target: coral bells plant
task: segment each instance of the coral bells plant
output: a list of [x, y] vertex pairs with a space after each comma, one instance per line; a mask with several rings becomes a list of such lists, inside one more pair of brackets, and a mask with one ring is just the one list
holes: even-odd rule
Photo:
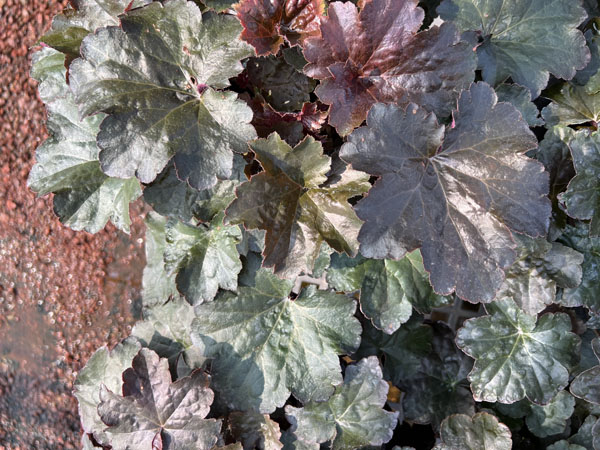
[[[33, 57], [32, 76], [47, 107], [50, 138], [39, 147], [28, 185], [40, 195], [54, 193], [54, 211], [69, 228], [96, 233], [109, 221], [127, 233], [130, 203], [141, 197], [148, 205], [143, 295], [144, 317], [119, 346], [98, 349], [75, 380], [85, 448], [142, 449], [319, 449], [395, 448], [442, 449], [600, 449], [600, 151], [600, 5], [594, 0], [372, 0], [328, 2], [324, 0], [132, 0], [75, 0], [55, 20]], [[468, 320], [438, 321], [441, 309], [467, 302], [478, 312]]]

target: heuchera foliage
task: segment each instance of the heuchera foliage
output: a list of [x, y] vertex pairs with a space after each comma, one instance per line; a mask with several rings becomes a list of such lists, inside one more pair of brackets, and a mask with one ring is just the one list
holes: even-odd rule
[[[54, 22], [33, 56], [32, 72], [48, 111], [49, 138], [39, 147], [28, 185], [40, 195], [53, 193], [54, 211], [66, 226], [95, 234], [109, 222], [127, 233], [130, 227], [129, 205], [141, 197], [148, 206], [143, 293], [144, 317], [118, 347], [98, 349], [77, 377], [74, 393], [79, 401], [84, 448], [127, 449], [332, 449], [381, 448], [489, 449], [531, 448], [600, 450], [600, 239], [600, 6], [596, 0], [240, 0], [75, 0]], [[459, 306], [469, 304], [474, 317], [465, 321]]]

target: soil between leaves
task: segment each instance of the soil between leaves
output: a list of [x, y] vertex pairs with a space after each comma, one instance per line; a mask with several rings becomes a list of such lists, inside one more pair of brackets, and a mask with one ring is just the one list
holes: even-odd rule
[[106, 344], [113, 345], [127, 335], [138, 314], [139, 294], [144, 263], [142, 235], [144, 231], [139, 201], [132, 211], [133, 222], [131, 236], [118, 232], [111, 225], [96, 235], [73, 231], [62, 225], [54, 215], [50, 196], [38, 200], [25, 183], [34, 160], [35, 147], [46, 138], [45, 110], [37, 95], [35, 81], [29, 78], [31, 48], [42, 33], [49, 28], [51, 19], [68, 2], [53, 0], [0, 0], [0, 448], [21, 449], [72, 449], [80, 447], [80, 428], [76, 401], [71, 392], [75, 376], [96, 348]]

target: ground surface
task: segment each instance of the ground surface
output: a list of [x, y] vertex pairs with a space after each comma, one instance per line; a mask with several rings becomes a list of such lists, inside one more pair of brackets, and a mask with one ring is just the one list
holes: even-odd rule
[[0, 449], [64, 449], [79, 448], [80, 431], [76, 401], [71, 395], [73, 378], [96, 348], [107, 343], [112, 345], [126, 335], [134, 321], [143, 264], [143, 227], [139, 212], [133, 211], [134, 219], [131, 237], [118, 232], [111, 226], [96, 235], [72, 231], [61, 225], [52, 212], [52, 198], [37, 199], [26, 187], [27, 175], [34, 161], [34, 148], [47, 137], [44, 125], [45, 111], [36, 94], [36, 83], [29, 78], [30, 48], [66, 2], [54, 0], [0, 0]]

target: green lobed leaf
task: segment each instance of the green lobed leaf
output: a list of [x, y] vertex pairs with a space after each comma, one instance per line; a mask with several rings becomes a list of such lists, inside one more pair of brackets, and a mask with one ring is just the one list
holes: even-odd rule
[[[435, 430], [439, 429], [441, 423], [447, 416], [458, 413], [471, 415], [475, 413], [473, 397], [469, 389], [467, 377], [473, 365], [472, 361], [456, 347], [453, 331], [443, 323], [439, 322], [432, 325], [433, 335], [431, 342], [431, 351], [420, 360], [420, 366], [414, 374], [405, 372], [407, 376], [403, 377], [402, 372], [397, 370], [399, 364], [392, 367], [394, 371], [392, 380], [405, 394], [402, 403], [406, 420], [421, 424], [431, 423]], [[405, 360], [403, 372], [407, 364]]]
[[443, 296], [455, 290], [458, 296], [473, 302], [492, 301], [505, 276], [502, 270], [515, 260], [514, 243], [510, 229], [533, 236], [546, 235], [551, 204], [547, 198], [547, 176], [541, 164], [525, 156], [526, 151], [536, 147], [537, 140], [517, 110], [509, 103], [498, 103], [493, 89], [485, 83], [476, 83], [460, 96], [453, 124], [447, 129], [437, 124], [436, 117], [413, 104], [404, 110], [394, 105], [375, 105], [369, 113], [366, 126], [355, 130], [341, 149], [340, 156], [355, 168], [380, 177], [368, 194], [355, 207], [358, 217], [365, 221], [358, 236], [361, 254], [366, 257], [400, 259], [409, 251], [419, 247], [434, 290]]
[[506, 403], [513, 403], [526, 397], [534, 403], [546, 404], [569, 383], [569, 369], [573, 367], [579, 359], [580, 341], [579, 337], [571, 332], [571, 323], [567, 314], [544, 314], [536, 322], [536, 317], [528, 315], [521, 311], [511, 299], [502, 299], [486, 306], [489, 315], [468, 320], [457, 333], [456, 344], [468, 355], [475, 359], [475, 365], [469, 376], [475, 401], [484, 401]]
[[583, 254], [584, 258], [582, 265], [582, 280], [578, 287], [565, 289], [560, 300], [561, 304], [569, 307], [584, 306], [593, 312], [600, 312], [600, 237], [588, 237], [589, 229], [587, 224], [580, 222], [574, 225], [568, 225], [565, 229], [564, 233], [560, 240], [564, 244]]
[[241, 442], [245, 450], [250, 450], [258, 448], [264, 450], [279, 450], [283, 448], [283, 444], [280, 442], [281, 434], [280, 428], [278, 423], [270, 419], [268, 415], [249, 411], [247, 412], [234, 412], [229, 415], [228, 420], [228, 431], [232, 438]]
[[347, 367], [343, 384], [339, 385], [327, 402], [310, 402], [302, 408], [296, 408], [288, 405], [285, 409], [287, 418], [292, 424], [292, 430], [302, 441], [315, 444], [329, 442], [333, 450], [354, 449], [366, 446], [380, 445], [390, 440], [397, 422], [398, 413], [383, 410], [388, 391], [388, 385], [382, 378], [382, 374], [377, 357], [369, 357]]
[[311, 444], [304, 442], [298, 439], [297, 436], [288, 429], [284, 433], [283, 431], [281, 441], [283, 444], [283, 450], [319, 450], [320, 445], [315, 443]]
[[583, 34], [577, 27], [586, 19], [586, 13], [579, 1], [547, 0], [444, 0], [437, 10], [443, 20], [453, 22], [463, 31], [471, 30], [480, 33], [483, 41], [477, 48], [478, 66], [482, 71], [483, 80], [493, 85], [501, 83], [510, 77], [513, 81], [526, 87], [531, 91], [533, 99], [538, 97], [547, 84], [550, 72], [559, 78], [570, 79], [575, 76], [576, 70], [584, 68], [591, 58]]
[[310, 274], [323, 242], [339, 252], [355, 255], [358, 249], [356, 238], [361, 222], [357, 217], [347, 199], [361, 194], [369, 188], [368, 175], [348, 168], [328, 184], [326, 175], [330, 168], [331, 159], [323, 154], [322, 144], [311, 137], [307, 137], [292, 149], [276, 132], [267, 139], [259, 139], [249, 143], [264, 170], [239, 187], [236, 192], [237, 197], [225, 212], [230, 223], [243, 223], [246, 228], [266, 230], [263, 266], [274, 267], [275, 271], [285, 277], [292, 277], [302, 272]]
[[77, 399], [79, 406], [78, 410], [83, 430], [87, 433], [93, 434], [97, 441], [104, 444], [108, 444], [108, 437], [105, 432], [105, 428], [97, 409], [100, 402], [100, 390], [102, 386], [113, 391], [120, 391], [123, 381], [121, 376], [122, 372], [130, 366], [135, 355], [140, 351], [141, 345], [135, 338], [129, 337], [110, 350], [105, 346], [101, 347], [90, 357], [85, 366], [78, 374], [74, 384], [74, 395]]
[[560, 391], [552, 401], [546, 405], [542, 406], [532, 404], [529, 413], [526, 418], [526, 423], [528, 428], [534, 435], [541, 438], [562, 433], [566, 430], [568, 420], [574, 412], [575, 400], [567, 391]]
[[565, 203], [569, 216], [584, 220], [591, 219], [590, 226], [590, 236], [600, 236], [600, 134], [596, 132], [591, 134], [581, 130], [570, 140], [569, 145], [576, 173], [575, 177], [569, 182], [567, 189], [560, 197], [561, 201]]
[[271, 55], [267, 57], [252, 58], [247, 62], [245, 72], [251, 88], [257, 91], [278, 111], [288, 112], [301, 110], [304, 104], [310, 101], [310, 94], [314, 89], [316, 82], [297, 70], [285, 60], [283, 56], [276, 57]]
[[134, 357], [132, 367], [123, 372], [123, 396], [113, 392], [104, 386], [101, 390], [98, 410], [103, 422], [109, 427], [105, 430], [113, 449], [131, 449], [154, 448], [166, 450], [185, 450], [193, 448], [203, 450], [210, 450], [217, 442], [222, 422], [214, 419], [204, 419], [210, 410], [214, 395], [209, 387], [210, 377], [199, 370], [172, 383], [166, 359], [160, 359], [158, 355], [150, 350], [144, 348]]
[[80, 45], [84, 37], [102, 27], [119, 25], [119, 15], [129, 10], [151, 3], [152, 0], [71, 0], [63, 12], [54, 17], [51, 28], [40, 40], [51, 47], [70, 56], [79, 56]]
[[166, 244], [164, 254], [165, 268], [167, 275], [171, 276], [176, 273], [176, 283], [178, 291], [193, 305], [209, 301], [215, 297], [219, 288], [235, 291], [237, 287], [237, 278], [242, 266], [236, 245], [241, 242], [242, 234], [239, 226], [223, 225], [223, 213], [217, 215], [209, 225], [202, 224], [194, 226], [171, 220], [166, 224], [165, 231]]
[[585, 86], [577, 86], [571, 83], [565, 83], [560, 90], [553, 90], [546, 96], [553, 101], [542, 110], [542, 115], [545, 121], [551, 126], [558, 125], [566, 126], [583, 124], [587, 122], [596, 122], [600, 120], [600, 92], [590, 94]]
[[575, 288], [580, 284], [582, 276], [581, 264], [584, 258], [582, 254], [568, 247], [556, 242], [551, 243], [542, 238], [532, 239], [522, 235], [515, 235], [514, 237], [519, 246], [517, 250], [518, 254], [517, 261], [505, 270], [506, 278], [496, 297], [497, 299], [510, 298], [526, 313], [534, 316], [547, 306], [555, 302], [557, 287], [566, 288]]
[[545, 449], [548, 450], [587, 450], [586, 448], [576, 444], [570, 444], [568, 441], [564, 440], [560, 440], [550, 445]]
[[376, 356], [383, 360], [383, 377], [397, 386], [405, 386], [405, 381], [420, 376], [421, 362], [432, 351], [433, 332], [431, 327], [424, 325], [421, 317], [414, 315], [406, 323], [391, 335], [377, 329], [369, 323], [363, 323], [363, 330], [360, 347], [352, 358], [357, 360], [369, 356]]
[[[210, 222], [216, 214], [223, 211], [235, 198], [235, 188], [240, 183], [236, 180], [220, 180], [214, 187], [204, 190], [196, 190], [187, 183], [178, 179], [174, 165], [169, 164], [150, 185], [146, 186], [143, 193], [145, 202], [152, 206], [155, 211], [164, 216], [177, 219], [189, 223], [194, 217], [203, 222]], [[234, 167], [236, 163], [235, 159], [242, 156], [234, 155]]]
[[202, 354], [193, 344], [190, 337], [192, 323], [195, 316], [193, 307], [182, 298], [176, 297], [165, 303], [144, 310], [144, 320], [137, 322], [131, 331], [131, 335], [137, 338], [141, 344], [157, 353], [159, 357], [168, 359], [173, 374], [181, 355], [188, 366], [194, 369], [202, 367], [205, 360]]
[[237, 295], [225, 292], [218, 295], [214, 302], [197, 305], [191, 340], [199, 347], [203, 347], [207, 357], [212, 358], [214, 386], [224, 400], [231, 408], [245, 410], [250, 409], [268, 413], [283, 405], [291, 393], [302, 402], [326, 400], [334, 390], [334, 386], [342, 381], [338, 355], [354, 353], [360, 342], [361, 324], [353, 317], [357, 304], [347, 296], [316, 290], [314, 285], [303, 290], [295, 301], [289, 298], [293, 283], [281, 279], [265, 270], [260, 270], [256, 275], [254, 287], [239, 286]]
[[472, 417], [462, 414], [453, 415], [444, 420], [441, 427], [441, 435], [442, 443], [435, 446], [433, 450], [510, 450], [512, 446], [511, 434], [509, 428], [505, 425], [499, 422], [497, 418], [490, 414], [483, 412], [479, 412]]
[[515, 84], [501, 84], [495, 88], [499, 103], [500, 102], [506, 102], [510, 103], [517, 108], [530, 127], [543, 126], [545, 121], [538, 115], [540, 114], [535, 104], [531, 100], [531, 92], [526, 87]]
[[257, 135], [249, 123], [253, 117], [250, 108], [232, 92], [215, 90], [229, 86], [229, 79], [243, 70], [240, 60], [252, 54], [251, 47], [238, 39], [241, 28], [235, 17], [210, 13], [202, 15], [195, 3], [184, 0], [172, 0], [163, 4], [154, 2], [145, 7], [131, 11], [121, 17], [121, 27], [103, 28], [83, 40], [81, 48], [82, 56], [70, 65], [70, 84], [83, 117], [102, 111], [108, 113], [101, 125], [97, 139], [102, 169], [109, 175], [123, 177], [137, 176], [144, 183], [152, 182], [173, 157], [178, 177], [197, 189], [209, 189], [220, 179], [228, 179], [232, 174], [233, 152], [244, 153], [247, 149], [246, 142]]
[[330, 265], [327, 271], [327, 281], [329, 285], [338, 291], [351, 291], [360, 290], [360, 300], [361, 310], [367, 317], [371, 319], [374, 325], [388, 334], [394, 333], [404, 323], [410, 318], [414, 306], [417, 311], [424, 313], [430, 313], [432, 308], [448, 305], [448, 299], [438, 295], [433, 291], [429, 283], [428, 275], [423, 267], [421, 255], [417, 250], [408, 254], [398, 261], [368, 259], [359, 255], [355, 258], [334, 254]]
[[145, 307], [152, 307], [163, 304], [170, 298], [179, 296], [175, 282], [175, 274], [167, 274], [165, 269], [163, 257], [166, 245], [166, 240], [165, 229], [167, 222], [166, 218], [153, 212], [149, 212], [146, 216], [145, 221], [146, 228], [145, 241], [145, 248], [146, 264], [143, 271], [142, 282], [142, 300]]
[[424, 11], [417, 6], [418, 0], [368, 0], [359, 2], [360, 10], [351, 2], [333, 2], [329, 4], [327, 17], [323, 19], [320, 26], [321, 34], [306, 40], [303, 51], [308, 64], [304, 69], [306, 74], [321, 81], [315, 92], [321, 101], [330, 106], [329, 123], [344, 137], [364, 121], [370, 108], [378, 102], [399, 104], [403, 107], [413, 102], [443, 117], [448, 116], [460, 91], [467, 88], [474, 78], [475, 60], [474, 48], [476, 43], [467, 36], [460, 38], [460, 34], [452, 24], [445, 24], [419, 32], [424, 18]]
[[[571, 393], [575, 396], [597, 405], [600, 405], [600, 365], [597, 365], [579, 374], [572, 382], [570, 388]], [[600, 360], [600, 339], [597, 338], [592, 341], [592, 347], [596, 356]]]
[[36, 163], [31, 170], [28, 179], [28, 186], [39, 195], [54, 193], [54, 210], [64, 224], [75, 230], [83, 230], [93, 233], [100, 231], [109, 220], [118, 228], [128, 233], [130, 227], [129, 204], [142, 195], [139, 183], [135, 178], [127, 179], [111, 178], [102, 173], [98, 159], [99, 150], [96, 144], [96, 137], [103, 114], [79, 120], [77, 106], [66, 82], [65, 56], [48, 47], [34, 53], [31, 74], [39, 83], [40, 96], [46, 105], [48, 112], [47, 126], [51, 136], [36, 150]]

